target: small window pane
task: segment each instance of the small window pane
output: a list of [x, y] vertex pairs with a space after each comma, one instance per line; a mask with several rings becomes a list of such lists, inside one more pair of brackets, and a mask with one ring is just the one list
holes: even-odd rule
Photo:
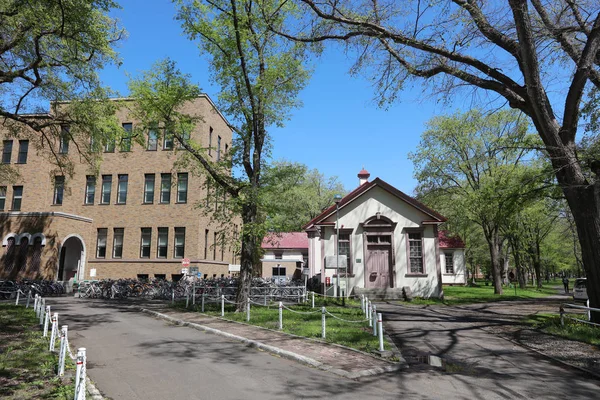
[[69, 149], [69, 144], [70, 138], [69, 127], [67, 126], [63, 126], [62, 125], [61, 130], [59, 149], [59, 153], [62, 154], [67, 154]]
[[65, 180], [64, 176], [55, 176], [54, 189], [54, 193], [53, 204], [56, 205], [62, 205], [63, 203], [64, 189], [64, 184]]
[[125, 204], [127, 199], [128, 176], [127, 174], [122, 174], [124, 175], [118, 175], [118, 190], [117, 203], [120, 204]]
[[98, 228], [97, 235], [97, 253], [96, 257], [99, 258], [105, 258], [106, 256], [106, 247], [107, 233], [108, 229], [106, 228]]
[[6, 205], [6, 201], [7, 187], [5, 186], [0, 186], [0, 210], [4, 210], [4, 209]]
[[150, 228], [141, 228], [141, 242], [140, 257], [143, 258], [148, 258], [150, 257], [151, 247], [151, 239], [152, 229]]
[[94, 204], [95, 198], [96, 181], [96, 177], [94, 176], [87, 176], [86, 179], [86, 187], [85, 200], [85, 204]]
[[168, 242], [168, 228], [158, 228], [158, 232], [157, 253], [157, 257], [162, 258], [166, 258], [167, 256]]
[[125, 131], [121, 140], [121, 142], [120, 151], [125, 152], [129, 152], [131, 149], [132, 127], [132, 123], [123, 123], [122, 126], [124, 131]]
[[157, 150], [158, 136], [157, 132], [155, 128], [153, 128], [149, 130], [148, 135], [148, 143], [147, 150], [153, 151]]
[[113, 247], [113, 258], [122, 258], [123, 249], [123, 245], [124, 229], [122, 228], [114, 228]]
[[170, 173], [168, 174], [161, 174], [161, 193], [160, 202], [163, 203], [169, 203], [170, 201], [171, 179], [171, 175]]
[[175, 228], [174, 257], [177, 258], [182, 258], [184, 257], [185, 247], [185, 229], [186, 228], [183, 227], [179, 228]]
[[23, 194], [23, 186], [13, 186], [13, 195], [12, 210], [13, 210], [17, 211], [21, 209], [22, 198]]
[[173, 148], [173, 135], [169, 133], [165, 132], [163, 140], [163, 150], [172, 150]]
[[5, 164], [10, 164], [11, 160], [13, 141], [11, 140], [4, 140], [3, 142], [2, 163]]
[[101, 204], [109, 204], [110, 202], [111, 193], [112, 179], [112, 175], [103, 175], [102, 178], [102, 189], [101, 200]]
[[153, 203], [154, 199], [155, 176], [154, 174], [153, 174], [145, 174], [144, 196], [144, 203]]
[[27, 140], [20, 140], [19, 143], [19, 150], [17, 163], [24, 164], [27, 162], [28, 152], [28, 145], [29, 141]]
[[187, 202], [188, 180], [188, 174], [186, 173], [179, 173], [178, 176], [178, 181], [177, 202], [180, 203], [185, 203]]

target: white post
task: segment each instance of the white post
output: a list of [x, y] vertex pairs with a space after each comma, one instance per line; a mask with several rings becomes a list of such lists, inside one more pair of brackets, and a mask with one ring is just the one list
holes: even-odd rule
[[326, 308], [324, 307], [322, 307], [322, 339], [325, 339], [326, 337]]
[[370, 301], [366, 295], [365, 300], [365, 310], [364, 308], [365, 316], [368, 317], [370, 320], [369, 308], [370, 310], [371, 305]]
[[373, 326], [372, 325], [372, 313], [371, 315], [372, 310], [372, 306], [370, 301], [368, 302], [367, 313], [367, 318], [369, 321], [369, 327]]
[[56, 339], [58, 335], [58, 313], [54, 313], [52, 319], [52, 328], [50, 340], [49, 351], [54, 352]]
[[201, 310], [204, 314], [205, 309], [204, 304], [205, 306], [205, 293], [202, 293], [201, 308]]
[[267, 306], [267, 294], [265, 294], [264, 297], [264, 306]]
[[314, 291], [310, 294], [312, 294], [312, 308], [315, 308], [315, 293]]
[[172, 288], [172, 304], [174, 304], [175, 298], [174, 288], [173, 290]]
[[33, 307], [34, 311], [36, 314], [37, 317], [37, 310], [38, 298], [38, 294], [35, 294], [34, 303]]
[[77, 367], [76, 371], [75, 392], [74, 400], [85, 400], [86, 392], [86, 348], [79, 348], [78, 350], [76, 362]]
[[361, 294], [361, 310], [364, 314], [364, 303], [365, 297], [364, 299], [364, 294]]
[[17, 291], [17, 294], [16, 299], [15, 306], [18, 306], [19, 305], [20, 295], [21, 292], [19, 288]]
[[248, 300], [247, 305], [247, 315], [246, 319], [248, 323], [250, 320], [250, 303]]
[[31, 289], [28, 293], [26, 305], [26, 308], [29, 308], [29, 306], [31, 298]]
[[186, 292], [186, 309], [188, 308], [189, 304], [189, 293]]
[[61, 329], [61, 335], [60, 333], [61, 343], [59, 353], [58, 376], [63, 376], [65, 367], [65, 359], [67, 351], [67, 347], [68, 339], [67, 341], [68, 333], [68, 326], [64, 325]]
[[221, 315], [223, 318], [224, 314], [224, 309], [225, 299], [225, 295], [221, 295]]
[[588, 309], [587, 311], [588, 321], [591, 321], [591, 310], [589, 310], [590, 304], [589, 298], [587, 301], [587, 305]]
[[51, 306], [47, 306], [44, 320], [43, 333], [43, 337], [47, 337], [48, 328], [49, 324], [49, 320], [51, 315]]
[[37, 307], [40, 308], [39, 321], [39, 325], [42, 326], [43, 324], [45, 315], [44, 315], [46, 310], [45, 307], [45, 302], [43, 298], [40, 306]]
[[372, 316], [373, 322], [372, 320], [373, 330], [373, 336], [377, 336], [377, 318], [376, 305], [373, 304], [372, 307]]
[[280, 300], [279, 305], [279, 330], [282, 330], [282, 316], [283, 304]]
[[383, 332], [382, 321], [382, 315], [383, 314], [379, 313], [377, 315], [377, 321], [379, 336], [379, 351], [382, 352], [384, 351]]
[[193, 286], [192, 303], [192, 305], [195, 305], [196, 289], [196, 284], [195, 279], [194, 277]]

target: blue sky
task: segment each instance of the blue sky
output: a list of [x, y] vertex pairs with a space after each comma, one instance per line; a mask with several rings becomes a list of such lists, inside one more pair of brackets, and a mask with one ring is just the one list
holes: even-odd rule
[[[418, 83], [412, 90], [404, 91], [399, 101], [384, 110], [377, 107], [373, 89], [365, 78], [351, 77], [347, 72], [351, 64], [341, 52], [331, 48], [318, 60], [311, 80], [300, 96], [305, 106], [294, 111], [291, 119], [283, 129], [270, 129], [273, 139], [273, 158], [300, 162], [329, 176], [338, 176], [347, 190], [353, 190], [358, 184], [357, 172], [364, 166], [371, 174], [371, 178], [379, 177], [408, 194], [412, 194], [417, 182], [413, 178], [413, 164], [407, 157], [408, 153], [415, 150], [426, 122], [435, 115], [451, 111], [435, 105], [432, 99], [423, 99]], [[219, 88], [210, 85], [206, 60], [201, 56], [195, 44], [183, 36], [179, 23], [174, 20], [175, 8], [169, 0], [121, 0], [122, 9], [113, 13], [128, 32], [128, 38], [120, 44], [118, 50], [123, 62], [119, 68], [110, 67], [100, 73], [105, 84], [126, 95], [127, 74], [136, 74], [140, 71], [149, 69], [155, 61], [167, 57], [175, 60], [182, 71], [191, 74], [193, 78], [209, 96], [216, 100]]]

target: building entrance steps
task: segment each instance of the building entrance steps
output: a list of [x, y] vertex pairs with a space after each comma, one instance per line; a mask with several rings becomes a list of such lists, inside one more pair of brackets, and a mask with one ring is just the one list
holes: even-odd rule
[[407, 367], [406, 363], [398, 352], [396, 356], [400, 360], [394, 362], [360, 351], [314, 339], [306, 338], [238, 322], [230, 321], [194, 312], [188, 312], [159, 307], [150, 309], [143, 308], [142, 311], [173, 323], [194, 328], [234, 339], [245, 343], [249, 346], [258, 348], [279, 356], [297, 361], [307, 365], [351, 379], [374, 375], [398, 370]]

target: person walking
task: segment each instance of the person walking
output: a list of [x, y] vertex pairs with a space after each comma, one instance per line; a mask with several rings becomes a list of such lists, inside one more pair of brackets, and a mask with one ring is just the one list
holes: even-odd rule
[[569, 291], [569, 281], [567, 277], [565, 276], [562, 281], [564, 286], [564, 290], [568, 295]]

